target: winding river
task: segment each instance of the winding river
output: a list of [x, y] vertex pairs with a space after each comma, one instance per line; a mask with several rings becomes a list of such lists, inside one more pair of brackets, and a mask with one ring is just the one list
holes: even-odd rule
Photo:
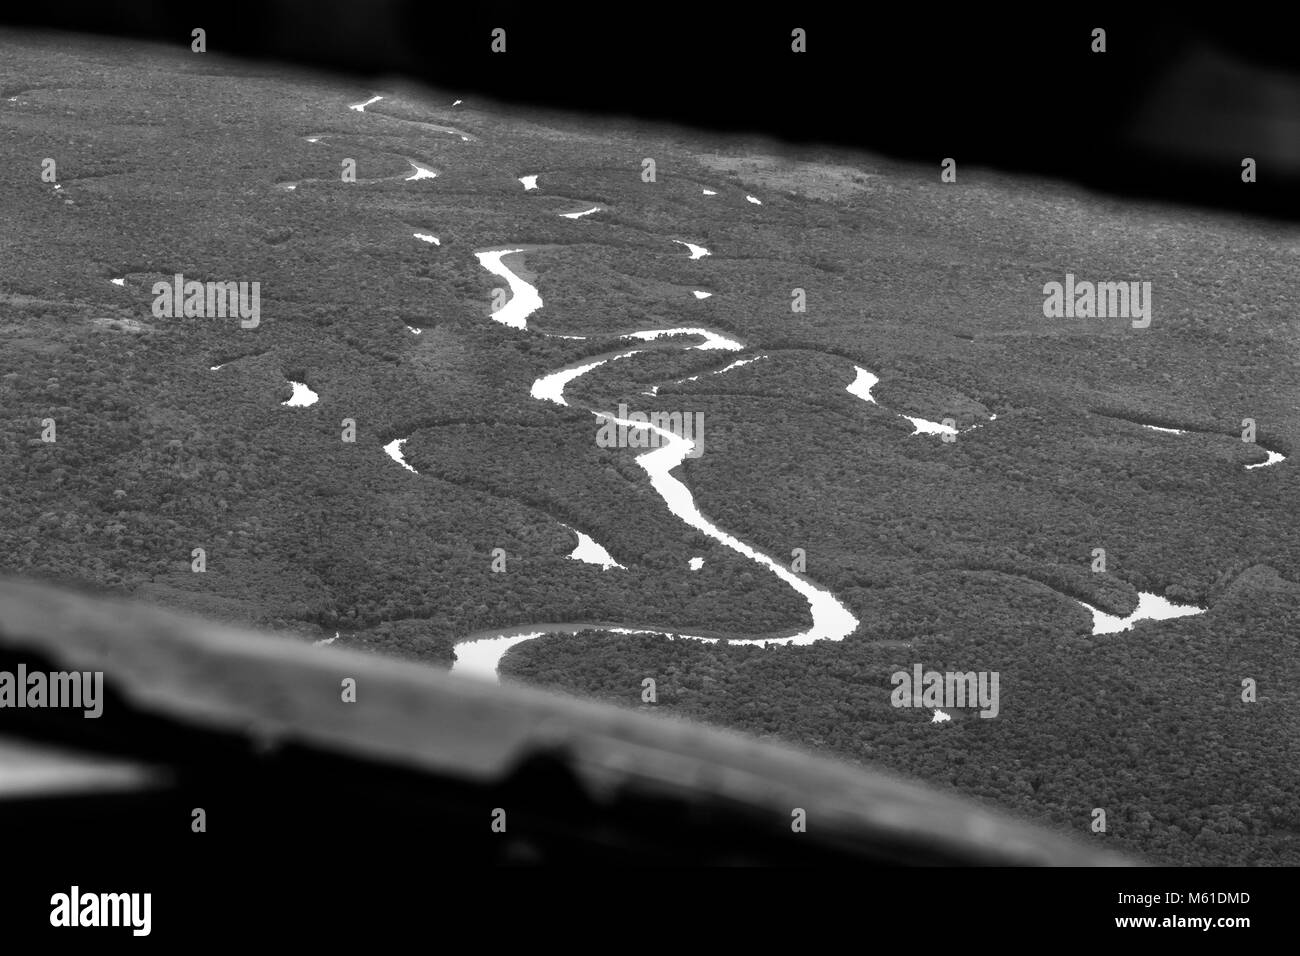
[[[558, 369], [534, 381], [529, 394], [536, 400], [583, 408], [599, 421], [653, 433], [658, 444], [635, 459], [671, 513], [682, 522], [766, 569], [807, 600], [811, 622], [805, 630], [792, 634], [753, 638], [716, 638], [670, 631], [661, 626], [601, 621], [529, 623], [471, 633], [457, 643], [452, 672], [496, 681], [501, 659], [512, 646], [551, 633], [574, 634], [594, 630], [623, 634], [653, 634], [668, 638], [755, 645], [772, 643], [806, 645], [820, 640], [841, 641], [856, 630], [860, 622], [834, 594], [719, 527], [701, 512], [690, 490], [674, 473], [696, 447], [693, 441], [651, 423], [622, 419], [610, 412], [567, 399], [564, 391], [571, 382], [608, 363], [628, 360], [649, 349], [645, 347], [616, 347], [619, 342], [657, 343], [662, 338], [687, 336], [698, 341], [682, 347], [703, 350], [744, 351], [744, 343], [727, 334], [698, 326], [643, 330], [624, 334], [569, 335], [533, 330], [547, 337], [567, 339], [606, 338], [614, 346], [609, 353]], [[520, 331], [529, 330], [529, 319], [544, 306], [538, 290], [505, 262], [506, 257], [527, 254], [523, 246], [475, 252], [481, 267], [507, 283], [511, 297], [490, 316], [495, 322]], [[1093, 615], [1093, 634], [1115, 633], [1131, 628], [1138, 620], [1167, 618], [1202, 613], [1204, 608], [1176, 605], [1154, 594], [1140, 593], [1137, 609], [1124, 619], [1077, 601]], [[604, 571], [626, 569], [588, 534], [561, 522], [578, 540], [569, 558], [597, 565]], [[873, 373], [855, 365], [857, 377], [845, 390], [867, 403], [879, 405], [870, 390], [881, 380]], [[956, 435], [955, 427], [893, 412], [913, 424], [913, 434]], [[383, 451], [405, 470], [419, 474], [403, 457], [404, 437], [385, 444]], [[317, 396], [301, 383], [294, 382], [294, 395], [285, 406], [313, 405]], [[472, 139], [457, 129], [386, 116], [389, 120]], [[437, 177], [437, 171], [407, 158], [415, 173], [405, 177], [408, 181]], [[677, 238], [671, 241], [687, 248], [692, 261], [711, 255], [707, 248]], [[720, 374], [767, 357], [760, 355], [738, 359], [711, 374]], [[604, 210], [599, 204], [559, 215], [576, 220]], [[518, 177], [526, 192], [537, 189], [537, 174]], [[383, 97], [374, 96], [349, 108], [360, 113]], [[1247, 468], [1265, 467], [1284, 457], [1266, 449], [1269, 460]], [[441, 242], [430, 234], [416, 233], [414, 238], [437, 245]], [[694, 557], [688, 563], [693, 572], [702, 568], [704, 558]], [[949, 719], [947, 714], [936, 710], [933, 721], [941, 724]], [[710, 298], [711, 292], [695, 290], [696, 299]], [[746, 195], [749, 204], [763, 205], [757, 197]], [[714, 196], [717, 192], [703, 187], [702, 195]], [[642, 394], [656, 395], [658, 384]], [[678, 382], [698, 380], [699, 374]], [[407, 326], [417, 336], [421, 330]]]
[[[370, 114], [386, 120], [436, 132], [458, 136], [462, 142], [471, 142], [476, 138], [457, 128], [425, 122], [407, 119], [382, 113]], [[349, 105], [349, 109], [360, 113], [365, 113], [368, 107], [384, 99], [383, 95], [372, 95], [369, 99], [361, 103]]]
[[[962, 432], [976, 429], [987, 423], [977, 423], [959, 431], [956, 427], [900, 413], [894, 413], [912, 424], [913, 428], [911, 435], [925, 434], [932, 435], [951, 435], [955, 437]], [[865, 402], [881, 407], [871, 392], [872, 388], [881, 381], [877, 375], [859, 366], [855, 366], [856, 378], [846, 387], [846, 391]], [[991, 415], [988, 422], [996, 420], [996, 415]]]
[[[553, 371], [535, 380], [529, 392], [534, 399], [568, 407], [583, 407], [599, 421], [609, 421], [625, 428], [653, 431], [659, 446], [637, 456], [636, 462], [646, 473], [653, 488], [676, 518], [769, 571], [807, 600], [812, 625], [796, 634], [755, 638], [723, 638], [727, 643], [757, 645], [772, 643], [806, 645], [819, 640], [841, 641], [857, 629], [859, 621], [835, 595], [714, 524], [699, 509], [690, 490], [674, 473], [694, 448], [693, 441], [652, 424], [619, 418], [611, 412], [570, 401], [564, 392], [570, 383], [607, 363], [626, 360], [644, 352], [646, 348], [624, 348]], [[595, 630], [624, 634], [653, 634], [675, 639], [715, 641], [719, 638], [691, 635], [647, 625], [591, 621], [524, 624], [475, 632], [458, 642], [452, 672], [496, 681], [498, 665], [509, 648], [547, 633], [573, 634]], [[530, 319], [544, 304], [536, 288], [513, 271], [504, 261], [507, 256], [523, 254], [522, 248], [503, 248], [475, 253], [484, 269], [506, 281], [513, 296], [490, 317], [514, 329], [526, 330]], [[1205, 612], [1203, 608], [1174, 604], [1162, 597], [1143, 592], [1134, 613], [1123, 619], [1076, 600], [1093, 615], [1093, 634], [1118, 633], [1145, 619], [1159, 620]], [[741, 351], [746, 347], [735, 337], [700, 326], [645, 330], [606, 336], [612, 343], [630, 340], [651, 343], [668, 336], [690, 336], [698, 340], [687, 349]], [[597, 564], [606, 570], [624, 567], [590, 536], [564, 524], [578, 539], [571, 558]], [[871, 389], [881, 380], [869, 370], [855, 366], [856, 377], [845, 390], [867, 403], [878, 405]], [[913, 434], [957, 433], [953, 427], [894, 412], [914, 425]], [[415, 473], [400, 453], [405, 439], [395, 439], [383, 449], [401, 466]], [[765, 358], [761, 355], [734, 361], [713, 375]], [[695, 557], [689, 561], [691, 570], [699, 570], [704, 560]], [[583, 338], [587, 336], [562, 336], [534, 329], [546, 337]], [[944, 722], [947, 715], [935, 715], [935, 722]]]
[[[1201, 428], [1190, 428], [1182, 429], [1174, 427], [1162, 426], [1111, 413], [1101, 412], [1095, 412], [1103, 417], [1130, 424], [1137, 425], [1145, 429], [1165, 434], [1180, 436], [1201, 434], [1218, 436], [1222, 433]], [[1253, 443], [1255, 447], [1266, 454], [1266, 460], [1243, 466], [1245, 470], [1255, 470], [1286, 462], [1287, 456], [1280, 452], [1266, 447], [1258, 443]]]
[[[529, 393], [535, 399], [565, 406], [583, 407], [599, 420], [612, 422], [627, 429], [648, 430], [656, 435], [659, 445], [635, 458], [672, 514], [685, 523], [768, 570], [807, 600], [812, 624], [807, 629], [794, 634], [762, 638], [727, 639], [729, 643], [759, 645], [774, 643], [805, 645], [818, 640], [842, 640], [858, 628], [858, 619], [831, 593], [713, 523], [700, 511], [689, 488], [674, 473], [694, 448], [694, 441], [652, 424], [619, 418], [611, 412], [569, 401], [564, 391], [571, 382], [609, 362], [626, 360], [648, 349], [625, 348], [546, 374], [534, 382]], [[510, 647], [546, 633], [576, 633], [597, 628], [623, 634], [657, 634], [676, 639], [717, 640], [653, 627], [602, 622], [532, 624], [471, 634], [457, 644], [452, 672], [495, 679], [499, 662]], [[511, 328], [526, 330], [530, 319], [544, 305], [538, 291], [504, 262], [505, 257], [526, 252], [518, 247], [476, 252], [479, 262], [488, 272], [505, 280], [512, 296], [491, 318]], [[605, 336], [612, 343], [633, 341], [651, 343], [667, 337], [688, 336], [698, 340], [684, 347], [702, 350], [742, 351], [746, 346], [733, 336], [698, 326], [649, 329]], [[594, 562], [606, 569], [623, 567], [590, 537], [565, 525], [578, 536], [578, 546], [570, 557]], [[401, 455], [402, 438], [386, 445], [385, 451], [402, 466], [413, 471]], [[694, 259], [707, 254], [707, 249], [682, 242], [690, 248]], [[734, 362], [722, 371], [758, 360], [754, 358]], [[702, 559], [691, 560], [692, 570], [702, 566]], [[551, 338], [554, 334], [536, 330]]]
[[1117, 633], [1129, 630], [1137, 622], [1143, 620], [1162, 620], [1204, 613], [1206, 609], [1195, 606], [1176, 604], [1161, 596], [1148, 592], [1139, 592], [1139, 602], [1134, 611], [1127, 617], [1123, 618], [1110, 614], [1083, 602], [1078, 602], [1093, 614], [1093, 635]]

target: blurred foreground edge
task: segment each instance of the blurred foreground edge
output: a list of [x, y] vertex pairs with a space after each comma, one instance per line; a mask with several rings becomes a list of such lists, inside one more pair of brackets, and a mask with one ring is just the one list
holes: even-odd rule
[[[902, 779], [701, 725], [513, 686], [456, 678], [437, 668], [231, 627], [131, 603], [10, 578], [0, 580], [0, 672], [103, 671], [103, 713], [88, 719], [81, 710], [0, 707], [0, 830], [6, 838], [28, 831], [49, 840], [130, 835], [134, 846], [191, 840], [193, 810], [202, 808], [210, 841], [274, 844], [402, 841], [399, 846], [435, 849], [440, 863], [886, 864], [891, 865], [1130, 865], [1129, 861]], [[795, 808], [806, 812], [806, 833], [792, 830]], [[355, 702], [343, 702], [343, 682], [355, 679]], [[506, 832], [491, 828], [503, 809]]]

